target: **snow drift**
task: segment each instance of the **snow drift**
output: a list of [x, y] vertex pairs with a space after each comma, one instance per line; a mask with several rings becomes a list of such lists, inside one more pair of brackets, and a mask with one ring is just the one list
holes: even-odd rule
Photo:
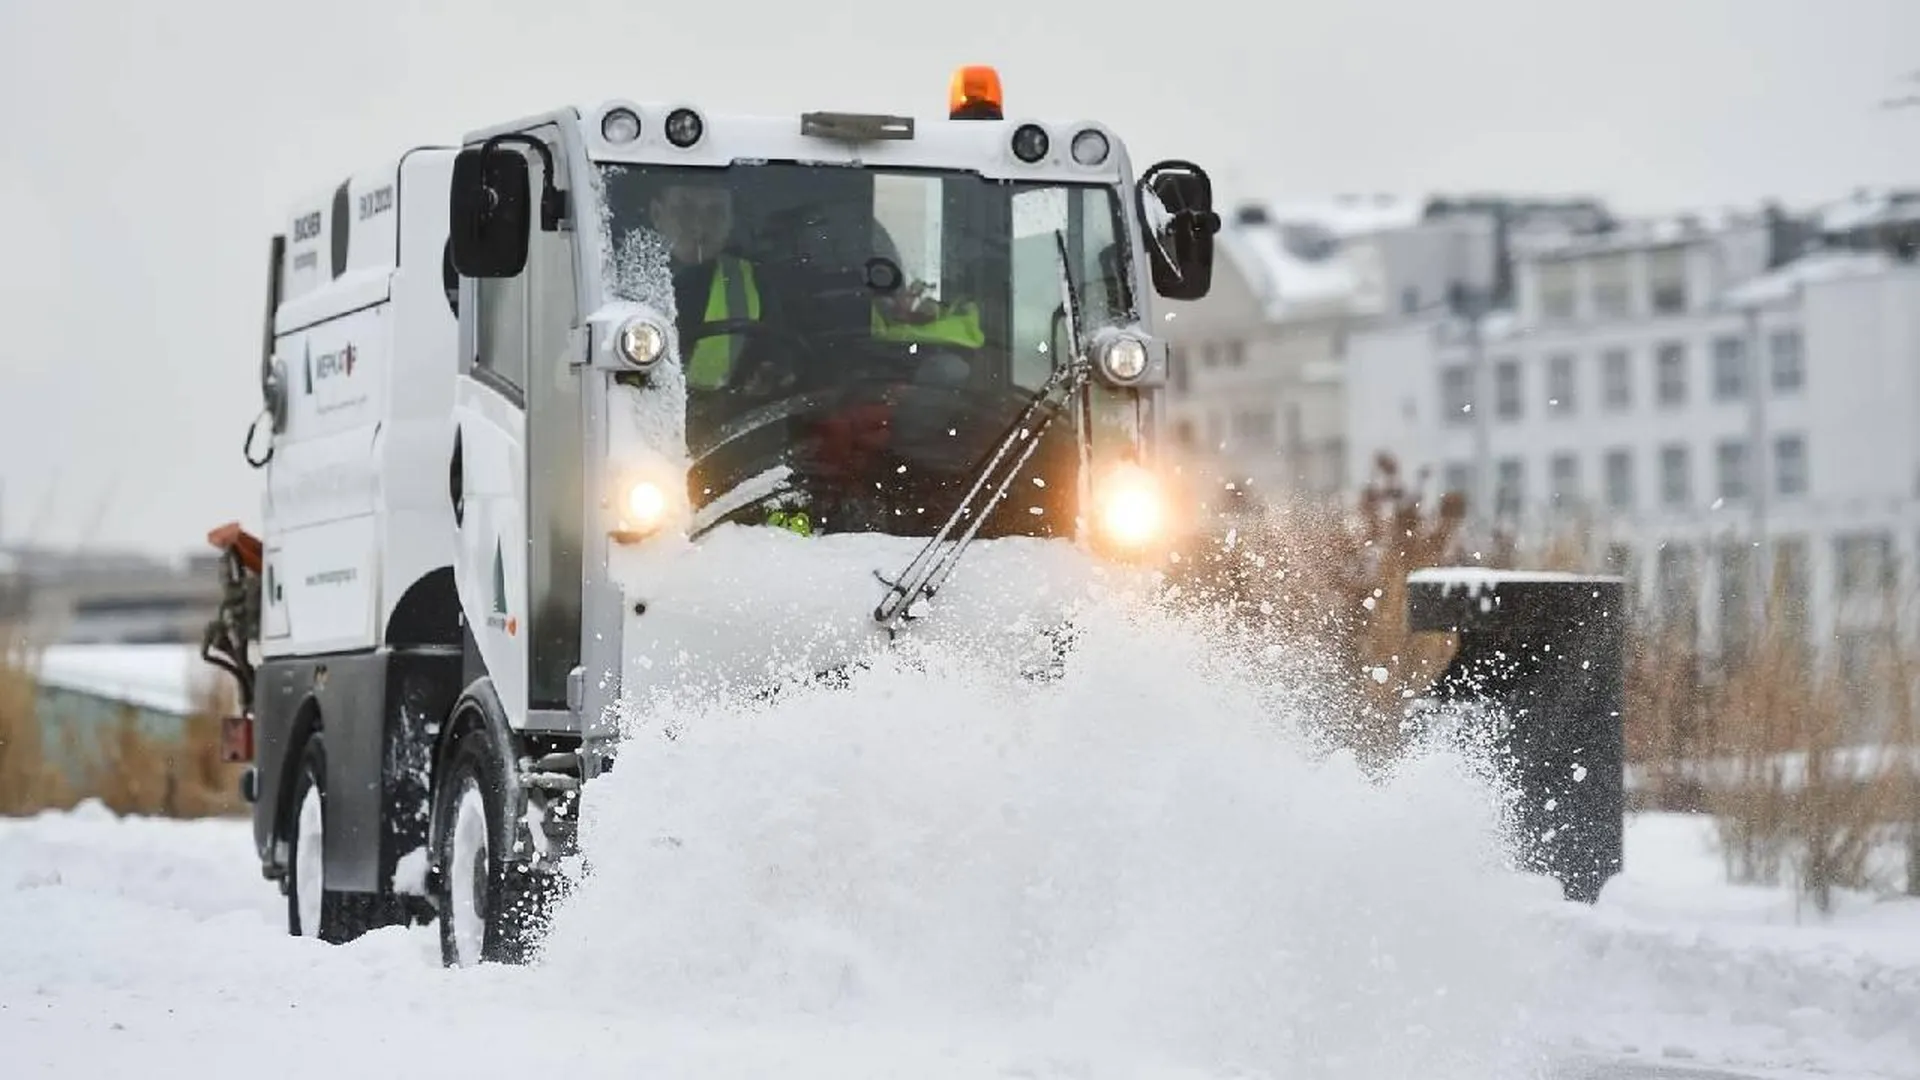
[[591, 872], [557, 918], [543, 964], [601, 999], [658, 1010], [764, 1020], [795, 1016], [1024, 1032], [1196, 1067], [1324, 1077], [1512, 1075], [1552, 948], [1527, 919], [1540, 903], [1540, 885], [1501, 871], [1500, 800], [1465, 757], [1437, 751], [1376, 782], [1343, 757], [1318, 758], [1307, 736], [1313, 697], [1270, 673], [1233, 667], [1196, 629], [1160, 615], [1112, 610], [1090, 619], [1061, 679], [1035, 684], [974, 659], [985, 646], [897, 650], [843, 689], [801, 688], [774, 704], [657, 702], [639, 713], [615, 771], [599, 782], [582, 827]]

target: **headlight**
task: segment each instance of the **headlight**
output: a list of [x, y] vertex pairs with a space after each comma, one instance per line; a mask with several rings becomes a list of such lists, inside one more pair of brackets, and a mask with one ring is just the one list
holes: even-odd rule
[[618, 506], [617, 522], [611, 533], [615, 540], [622, 543], [638, 542], [658, 532], [666, 521], [670, 508], [666, 492], [657, 482], [648, 479], [628, 480], [620, 490]]
[[1133, 550], [1141, 548], [1160, 538], [1166, 530], [1167, 505], [1161, 486], [1153, 473], [1138, 465], [1123, 465], [1110, 472], [1095, 489], [1095, 523], [1100, 538], [1116, 548]]
[[631, 142], [638, 137], [640, 130], [640, 119], [633, 111], [622, 107], [609, 110], [602, 118], [602, 136], [608, 143], [623, 144]]
[[683, 149], [693, 146], [704, 134], [704, 122], [698, 113], [686, 108], [677, 108], [669, 114], [665, 123], [665, 130], [668, 140], [675, 146]]
[[1082, 166], [1091, 167], [1099, 165], [1106, 160], [1110, 152], [1110, 144], [1105, 135], [1098, 130], [1089, 128], [1081, 131], [1074, 136], [1070, 145], [1071, 153], [1074, 161]]
[[1047, 156], [1050, 148], [1050, 140], [1045, 129], [1033, 124], [1025, 124], [1016, 129], [1012, 137], [1011, 145], [1013, 153], [1020, 161], [1030, 164], [1036, 163]]
[[656, 524], [664, 517], [666, 509], [666, 496], [658, 485], [650, 481], [639, 481], [632, 484], [626, 493], [625, 508], [629, 522], [637, 526]]
[[1115, 336], [1108, 341], [1100, 352], [1099, 359], [1103, 370], [1107, 376], [1117, 382], [1125, 383], [1135, 381], [1143, 375], [1148, 365], [1149, 355], [1146, 343], [1136, 336]]
[[624, 325], [619, 332], [617, 343], [620, 354], [628, 362], [638, 367], [648, 367], [655, 363], [665, 351], [666, 343], [665, 331], [654, 323], [644, 319], [636, 319]]

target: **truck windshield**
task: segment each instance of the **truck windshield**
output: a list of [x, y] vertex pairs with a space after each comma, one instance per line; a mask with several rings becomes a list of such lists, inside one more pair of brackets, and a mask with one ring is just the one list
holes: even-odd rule
[[[1083, 318], [1089, 329], [1134, 316], [1119, 199], [1105, 186], [1005, 182], [956, 171], [909, 171], [772, 163], [719, 169], [611, 164], [601, 166], [610, 287], [617, 298], [650, 304], [675, 320], [687, 389], [690, 496], [704, 521], [799, 523], [803, 531], [931, 534], [963, 495], [972, 473], [1050, 374], [1067, 341], [1058, 245], [1064, 240]], [[1068, 535], [1073, 529], [1076, 457], [1071, 423], [1057, 423], [980, 535]]]

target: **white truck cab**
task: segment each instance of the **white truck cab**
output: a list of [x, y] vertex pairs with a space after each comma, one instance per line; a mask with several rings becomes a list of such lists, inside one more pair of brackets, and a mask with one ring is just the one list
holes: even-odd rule
[[[420, 147], [304, 200], [273, 244], [261, 378], [266, 406], [248, 450], [267, 478], [259, 539], [228, 526], [212, 538], [227, 550], [229, 596], [205, 654], [240, 679], [245, 713], [230, 723], [264, 871], [287, 892], [290, 932], [341, 940], [388, 921], [438, 918], [447, 963], [522, 959], [535, 944], [584, 786], [612, 763], [623, 723], [661, 689], [745, 690], [837, 669], [900, 633], [941, 633], [1029, 599], [1065, 573], [1150, 559], [1167, 528], [1155, 452], [1167, 351], [1151, 334], [1153, 296], [1192, 300], [1208, 291], [1216, 217], [1207, 174], [1188, 162], [1163, 162], [1136, 179], [1119, 136], [1100, 123], [1005, 117], [996, 73], [972, 67], [956, 73], [946, 118], [819, 112], [766, 117], [708, 114], [692, 103], [616, 101], [529, 117], [470, 134], [458, 148]], [[942, 592], [962, 552], [971, 571]]]

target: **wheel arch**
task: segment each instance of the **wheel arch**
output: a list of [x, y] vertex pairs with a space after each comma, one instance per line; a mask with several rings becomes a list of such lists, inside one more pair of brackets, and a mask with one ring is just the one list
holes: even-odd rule
[[[442, 829], [443, 801], [438, 794], [447, 777], [454, 753], [463, 739], [474, 737], [490, 739], [499, 758], [512, 776], [517, 761], [512, 733], [491, 678], [483, 675], [471, 681], [461, 693], [448, 713], [449, 718], [437, 737], [433, 752], [433, 774], [428, 827], [428, 860], [430, 872], [436, 875], [441, 871], [441, 854], [437, 841]], [[516, 784], [509, 784], [507, 796], [517, 803], [522, 796]], [[513, 818], [520, 813], [518, 805], [512, 808]]]
[[[273, 833], [276, 861], [282, 867], [286, 866], [296, 809], [294, 802], [297, 776], [309, 742], [315, 738], [323, 738], [324, 719], [317, 697], [309, 693], [297, 708], [285, 754], [280, 765], [278, 788], [275, 799]], [[282, 881], [283, 892], [288, 885]]]

